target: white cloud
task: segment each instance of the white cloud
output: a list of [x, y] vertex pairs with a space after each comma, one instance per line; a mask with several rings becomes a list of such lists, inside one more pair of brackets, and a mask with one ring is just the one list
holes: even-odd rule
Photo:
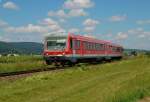
[[48, 16], [53, 17], [53, 16], [58, 17], [66, 18], [67, 16], [67, 15], [64, 10], [59, 10], [57, 11], [50, 11], [48, 12]]
[[128, 34], [123, 32], [119, 32], [116, 37], [116, 40], [124, 40], [128, 38]]
[[85, 16], [89, 15], [82, 9], [74, 9], [70, 10], [70, 12], [68, 14], [69, 17], [74, 17]]
[[14, 10], [18, 10], [20, 8], [13, 2], [9, 1], [3, 4], [3, 8]]
[[[22, 26], [18, 26], [16, 27], [8, 25], [2, 29], [7, 35], [7, 33], [11, 34], [9, 33], [20, 34], [32, 34], [32, 33], [44, 35], [50, 32], [65, 32], [65, 30], [60, 26], [58, 22], [50, 18], [46, 18], [44, 19], [38, 24], [29, 24]], [[3, 24], [2, 22], [1, 26]]]
[[64, 4], [64, 8], [71, 9], [78, 9], [85, 8], [89, 8], [95, 5], [94, 4], [91, 0], [66, 0]]
[[70, 28], [68, 32], [73, 33], [78, 33], [80, 30], [77, 28], [72, 28], [71, 30]]
[[150, 38], [150, 31], [144, 31], [144, 29], [142, 28], [135, 28], [137, 29], [132, 29], [128, 30], [128, 34], [130, 34], [138, 37], [139, 38]]
[[0, 27], [4, 27], [8, 26], [8, 23], [2, 20], [0, 20]]
[[99, 22], [98, 20], [90, 19], [91, 18], [87, 19], [83, 22], [83, 25], [88, 26], [95, 26], [100, 23]]
[[47, 29], [49, 29], [53, 32], [65, 32], [65, 30], [60, 26], [58, 22], [53, 20], [54, 19], [49, 18], [45, 18], [41, 23], [43, 25], [47, 27], [49, 28]]
[[84, 35], [85, 37], [96, 38], [96, 36], [90, 34], [86, 34]]
[[150, 24], [150, 20], [140, 20], [136, 21], [137, 24], [141, 25]]
[[90, 19], [86, 19], [83, 23], [84, 27], [85, 25], [84, 31], [88, 33], [90, 33], [94, 32], [94, 31], [96, 27], [96, 24], [97, 26], [100, 22], [97, 20], [96, 20], [89, 18]]
[[90, 26], [92, 27], [85, 27], [84, 30], [85, 32], [90, 33], [94, 32], [95, 28], [95, 26]]
[[5, 28], [6, 33], [7, 32], [16, 33], [44, 33], [48, 32], [48, 28], [42, 26], [30, 24], [29, 24], [25, 26], [15, 27], [11, 27]]
[[65, 12], [63, 11], [65, 10], [59, 10], [57, 13], [58, 16], [61, 17], [66, 17], [67, 16]]
[[137, 37], [141, 38], [145, 38], [145, 35], [140, 35]]
[[48, 26], [53, 25], [58, 25], [58, 22], [57, 22], [50, 18], [46, 18], [40, 22], [41, 24], [46, 25], [50, 25]]
[[48, 16], [53, 17], [57, 17], [62, 19], [63, 18], [77, 17], [83, 16], [87, 16], [88, 15], [87, 12], [86, 13], [84, 9], [72, 9], [67, 12], [69, 13], [67, 13], [63, 10], [54, 11], [50, 11], [48, 12]]
[[55, 11], [50, 11], [48, 12], [48, 16], [52, 17], [56, 17], [61, 19], [64, 18], [62, 19], [67, 18], [74, 17], [87, 16], [88, 14], [85, 10], [85, 9], [93, 6], [95, 4], [90, 0], [67, 0], [65, 1], [63, 6], [65, 7], [60, 9], [61, 10]]
[[127, 15], [116, 15], [111, 17], [108, 19], [112, 22], [118, 22], [123, 21], [127, 19]]
[[60, 24], [61, 23], [65, 23], [66, 21], [67, 20], [60, 18], [62, 19], [59, 19]]

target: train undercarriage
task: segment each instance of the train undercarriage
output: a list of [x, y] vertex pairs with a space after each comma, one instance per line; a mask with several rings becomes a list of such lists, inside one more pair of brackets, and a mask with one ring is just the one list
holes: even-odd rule
[[113, 61], [114, 60], [118, 60], [122, 59], [122, 56], [118, 56], [114, 57], [115, 56], [111, 57], [105, 57], [107, 56], [101, 57], [94, 57], [86, 58], [82, 57], [78, 58], [71, 57], [59, 56], [54, 56], [52, 57], [44, 57], [46, 64], [48, 65], [63, 66], [67, 65], [72, 66], [78, 63], [99, 63], [104, 61], [109, 62]]

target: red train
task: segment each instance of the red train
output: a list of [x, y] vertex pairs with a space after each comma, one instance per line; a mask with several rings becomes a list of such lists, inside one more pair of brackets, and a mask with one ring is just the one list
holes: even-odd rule
[[122, 46], [105, 41], [83, 36], [71, 34], [70, 33], [67, 35], [60, 35], [54, 34], [45, 38], [44, 49], [44, 53], [43, 51], [44, 58], [47, 64], [51, 64], [54, 63], [57, 65], [62, 64], [60, 65], [70, 64], [74, 64], [78, 62], [85, 62], [89, 61], [90, 62], [92, 61], [97, 62], [103, 60], [119, 59], [122, 58], [123, 48]]

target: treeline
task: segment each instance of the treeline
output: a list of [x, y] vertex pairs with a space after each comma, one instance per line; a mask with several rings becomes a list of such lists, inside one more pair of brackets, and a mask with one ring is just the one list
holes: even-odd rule
[[0, 42], [0, 54], [15, 54], [13, 53], [20, 54], [41, 54], [43, 49], [43, 44], [39, 43], [31, 42]]

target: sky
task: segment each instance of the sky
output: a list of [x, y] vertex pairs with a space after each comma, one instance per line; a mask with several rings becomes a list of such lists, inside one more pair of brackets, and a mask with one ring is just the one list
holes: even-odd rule
[[68, 33], [68, 32], [81, 35], [93, 37], [99, 39], [111, 41], [115, 43], [119, 43], [126, 48], [130, 48], [143, 49], [150, 50], [150, 10], [150, 0], [0, 0], [0, 41], [13, 42], [43, 42], [44, 37], [49, 33], [54, 32], [64, 32]]

